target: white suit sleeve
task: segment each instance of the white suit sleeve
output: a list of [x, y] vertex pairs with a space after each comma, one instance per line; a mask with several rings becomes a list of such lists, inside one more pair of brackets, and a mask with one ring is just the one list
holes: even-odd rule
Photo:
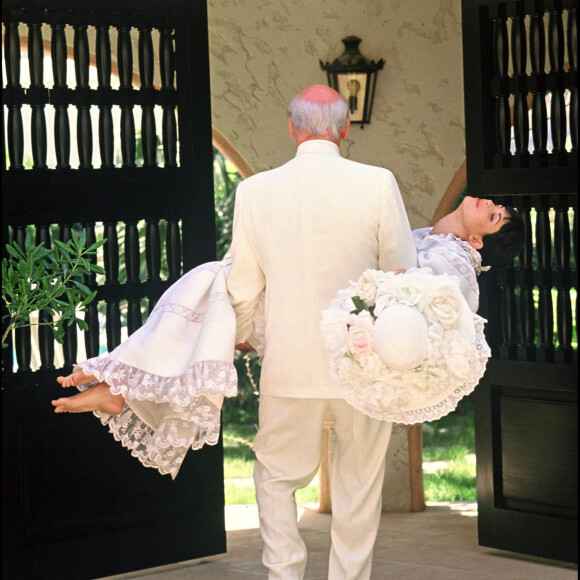
[[387, 170], [387, 181], [385, 185], [385, 195], [383, 195], [381, 211], [381, 224], [379, 230], [379, 268], [384, 271], [390, 271], [400, 268], [408, 269], [417, 266], [417, 253], [408, 218], [398, 185], [393, 174]]
[[232, 243], [231, 248], [232, 268], [228, 281], [228, 293], [230, 301], [236, 315], [236, 344], [247, 341], [253, 333], [254, 327], [254, 318], [259, 304], [260, 298], [265, 288], [265, 276], [251, 239], [251, 234], [247, 223], [249, 210], [243, 181], [237, 188], [233, 224]]

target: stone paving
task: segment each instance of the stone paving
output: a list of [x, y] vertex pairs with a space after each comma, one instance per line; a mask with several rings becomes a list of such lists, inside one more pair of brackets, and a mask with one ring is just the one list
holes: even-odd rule
[[[426, 510], [416, 513], [383, 513], [374, 554], [372, 580], [577, 580], [578, 568], [574, 565], [481, 547], [477, 543], [477, 504], [473, 502], [428, 502]], [[227, 506], [226, 521], [228, 553], [111, 577], [105, 580], [135, 579], [176, 580], [257, 580], [267, 578], [267, 571], [261, 562], [262, 541], [260, 536], [257, 511], [255, 506]], [[309, 551], [305, 580], [327, 580], [330, 515], [319, 513], [315, 504], [299, 508], [300, 527]]]

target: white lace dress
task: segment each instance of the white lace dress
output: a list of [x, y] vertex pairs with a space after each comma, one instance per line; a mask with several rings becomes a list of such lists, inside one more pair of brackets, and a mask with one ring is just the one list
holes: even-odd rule
[[482, 267], [482, 261], [480, 253], [468, 243], [451, 234], [445, 235], [431, 235], [432, 226], [412, 231], [417, 251], [419, 268], [429, 268], [436, 274], [447, 274], [455, 279], [472, 312], [477, 312], [479, 304], [479, 289], [476, 277], [483, 271], [489, 270], [489, 267]]
[[230, 261], [205, 263], [184, 275], [163, 294], [145, 324], [109, 354], [87, 360], [74, 367], [109, 384], [112, 393], [122, 395], [126, 402], [123, 410], [118, 416], [95, 411], [103, 424], [144, 466], [157, 468], [160, 473], [175, 477], [188, 450], [201, 448], [205, 444], [216, 445], [220, 432], [220, 413], [224, 398], [237, 395], [237, 375], [234, 365], [235, 315], [228, 300], [226, 284]]
[[465, 382], [454, 386], [440, 403], [411, 412], [406, 415], [408, 422], [426, 422], [436, 420], [456, 409], [459, 401], [473, 391], [485, 373], [487, 361], [492, 354], [484, 335], [484, 326], [487, 321], [476, 313], [479, 307], [479, 289], [477, 278], [481, 272], [489, 270], [490, 266], [482, 266], [482, 259], [480, 253], [467, 242], [451, 234], [445, 235], [431, 235], [432, 226], [412, 231], [417, 250], [419, 268], [429, 268], [436, 274], [447, 274], [458, 283], [460, 290], [472, 312], [475, 335], [475, 346], [477, 354], [471, 377]]

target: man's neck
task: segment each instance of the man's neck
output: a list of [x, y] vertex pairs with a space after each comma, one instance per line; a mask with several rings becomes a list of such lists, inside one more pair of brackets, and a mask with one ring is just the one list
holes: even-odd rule
[[335, 138], [331, 136], [327, 135], [317, 136], [313, 136], [309, 134], [305, 134], [297, 133], [294, 138], [297, 147], [304, 143], [304, 142], [316, 140], [329, 141], [335, 144], [340, 148], [341, 138]]

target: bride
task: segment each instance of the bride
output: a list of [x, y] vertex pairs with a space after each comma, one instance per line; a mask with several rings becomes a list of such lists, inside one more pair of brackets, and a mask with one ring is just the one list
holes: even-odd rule
[[[189, 448], [198, 449], [205, 444], [214, 445], [219, 440], [221, 407], [225, 397], [234, 397], [237, 392], [237, 375], [233, 364], [234, 348], [244, 352], [263, 352], [263, 331], [259, 314], [254, 322], [254, 334], [246, 343], [235, 345], [235, 316], [228, 300], [226, 284], [231, 262], [227, 261], [202, 264], [185, 275], [164, 293], [146, 323], [112, 352], [76, 365], [73, 374], [56, 379], [64, 387], [77, 387], [81, 393], [51, 401], [56, 413], [94, 412], [124, 446], [145, 465], [175, 477]], [[413, 231], [420, 268], [428, 268], [434, 274], [447, 274], [456, 281], [472, 312], [477, 312], [479, 296], [477, 274], [490, 267], [500, 268], [509, 265], [522, 248], [524, 232], [523, 221], [513, 208], [496, 205], [489, 200], [466, 197], [458, 208], [437, 222], [434, 227]], [[351, 392], [348, 401], [357, 407], [356, 394], [353, 401]], [[412, 417], [421, 417], [421, 408]], [[454, 387], [450, 385], [449, 396]]]

